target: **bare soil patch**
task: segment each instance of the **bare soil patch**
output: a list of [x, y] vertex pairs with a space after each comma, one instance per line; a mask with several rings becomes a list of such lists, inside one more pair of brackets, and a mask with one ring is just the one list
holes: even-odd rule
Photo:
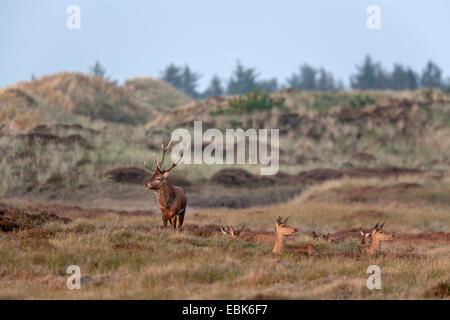
[[385, 217], [386, 215], [387, 214], [383, 212], [378, 210], [368, 209], [370, 210], [361, 210], [354, 213], [353, 216], [357, 217], [366, 218], [366, 217], [371, 218], [380, 219]]
[[366, 162], [375, 161], [377, 158], [375, 156], [369, 153], [365, 152], [355, 152], [353, 155], [354, 158], [361, 161], [368, 161]]
[[32, 132], [30, 133], [22, 134], [18, 135], [19, 138], [26, 141], [29, 144], [46, 144], [50, 143], [66, 145], [71, 146], [69, 145], [77, 144], [84, 147], [89, 149], [93, 149], [92, 145], [90, 145], [86, 139], [79, 134], [73, 134], [62, 137], [50, 133], [38, 132]]
[[45, 210], [41, 210], [37, 213], [33, 214], [28, 211], [21, 209], [13, 208], [3, 204], [0, 204], [0, 230], [4, 232], [9, 232], [22, 230], [34, 228], [42, 225], [45, 223], [52, 221], [67, 223], [71, 222], [72, 220], [66, 217], [61, 217], [54, 213]]
[[412, 233], [408, 234], [396, 235], [395, 240], [402, 241], [428, 241], [435, 242], [444, 241], [449, 242], [450, 240], [450, 233], [442, 232], [432, 232], [430, 233]]
[[[151, 180], [152, 175], [149, 171], [136, 167], [120, 167], [105, 172], [104, 176], [109, 178], [116, 182], [122, 183], [139, 184], [145, 184]], [[181, 175], [173, 173], [169, 175], [168, 180], [171, 184], [178, 186], [191, 186], [192, 184], [188, 179]]]
[[404, 194], [410, 191], [415, 189], [422, 188], [422, 186], [416, 183], [401, 183], [388, 186], [379, 187], [369, 186], [365, 186], [353, 188], [343, 191], [343, 195], [344, 199], [353, 202], [363, 202], [368, 201], [372, 199], [376, 199], [380, 194], [386, 194], [395, 195]]
[[92, 218], [109, 214], [115, 214], [129, 216], [141, 216], [152, 215], [156, 213], [155, 211], [151, 210], [128, 210], [130, 211], [122, 210], [109, 209], [97, 208], [82, 208], [78, 206], [67, 206], [55, 204], [35, 204], [28, 207], [27, 210], [36, 211], [44, 209], [55, 213], [55, 214], [74, 217]]
[[272, 185], [276, 183], [273, 178], [261, 176], [257, 176], [243, 169], [238, 169], [228, 168], [219, 171], [212, 176], [210, 180], [213, 183], [231, 187], [246, 187], [268, 185]]
[[218, 171], [209, 181], [212, 183], [230, 187], [249, 187], [262, 186], [285, 185], [300, 185], [320, 183], [329, 180], [335, 180], [347, 177], [375, 177], [386, 178], [396, 176], [411, 174], [419, 174], [423, 172], [420, 169], [396, 167], [387, 167], [383, 168], [353, 168], [344, 170], [340, 169], [319, 168], [314, 170], [304, 171], [296, 175], [290, 175], [281, 171], [272, 176], [261, 176], [255, 175], [243, 169], [239, 169], [229, 168]]
[[123, 183], [144, 184], [150, 180], [152, 175], [148, 171], [135, 167], [121, 167], [117, 168], [104, 172], [104, 176], [112, 179], [113, 181]]

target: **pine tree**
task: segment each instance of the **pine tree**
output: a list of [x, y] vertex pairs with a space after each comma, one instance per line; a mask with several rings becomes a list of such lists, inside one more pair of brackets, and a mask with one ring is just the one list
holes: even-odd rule
[[410, 67], [406, 68], [402, 66], [404, 65], [399, 64], [395, 64], [391, 76], [391, 88], [394, 90], [415, 90], [418, 86], [418, 76]]
[[293, 73], [291, 77], [287, 79], [288, 85], [294, 89], [299, 90], [317, 90], [317, 80], [316, 78], [317, 74], [317, 70], [306, 63], [299, 67], [299, 73], [297, 74]]
[[324, 68], [320, 68], [319, 71], [319, 75], [317, 81], [316, 87], [318, 90], [327, 91], [332, 91], [336, 89], [335, 84], [334, 78], [331, 72], [327, 72]]
[[166, 82], [169, 83], [176, 88], [181, 90], [183, 82], [181, 68], [171, 63], [172, 64], [168, 65], [162, 73], [162, 75], [161, 79]]
[[89, 67], [91, 74], [92, 74], [101, 78], [105, 78], [106, 73], [106, 69], [102, 66], [98, 60], [97, 59], [94, 65]]
[[191, 69], [186, 65], [183, 71], [182, 77], [182, 81], [181, 90], [182, 91], [187, 95], [195, 99], [199, 97], [199, 95], [196, 89], [198, 85], [198, 80], [200, 79], [201, 75], [195, 72], [191, 71]]
[[352, 76], [350, 81], [352, 88], [363, 89], [371, 89], [375, 87], [376, 77], [376, 65], [372, 61], [371, 56], [367, 55], [362, 65], [360, 66], [356, 66], [357, 70], [357, 74]]
[[298, 90], [300, 89], [300, 77], [298, 74], [294, 73], [293, 72], [290, 78], [289, 76], [286, 80], [287, 85], [288, 87], [293, 89]]
[[379, 89], [387, 89], [392, 87], [392, 85], [391, 74], [382, 67], [380, 63], [376, 63], [375, 66], [375, 80], [374, 87], [372, 88]]
[[263, 92], [267, 92], [269, 93], [274, 92], [278, 90], [278, 82], [276, 78], [271, 78], [273, 79], [266, 80], [262, 80], [257, 82], [256, 84], [256, 88], [261, 91]]
[[222, 86], [222, 82], [218, 76], [216, 75], [214, 75], [210, 82], [209, 86], [208, 87], [203, 94], [203, 97], [206, 98], [214, 96], [221, 96], [224, 94], [224, 90]]
[[441, 88], [443, 87], [442, 78], [441, 80], [442, 74], [442, 72], [440, 68], [434, 63], [430, 60], [423, 71], [421, 80], [422, 84], [423, 87], [432, 88]]
[[414, 90], [418, 88], [419, 86], [419, 77], [417, 73], [409, 67], [408, 67], [407, 71], [408, 87], [410, 90]]
[[230, 94], [243, 94], [252, 90], [256, 87], [256, 82], [257, 74], [255, 68], [246, 68], [237, 60], [235, 71], [234, 69], [233, 74], [229, 81], [227, 91]]

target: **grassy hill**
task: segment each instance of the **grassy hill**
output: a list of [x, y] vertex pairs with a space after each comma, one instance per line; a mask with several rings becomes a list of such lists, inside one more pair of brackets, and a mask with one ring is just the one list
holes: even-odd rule
[[158, 112], [172, 108], [176, 105], [188, 103], [190, 99], [170, 85], [152, 78], [140, 78], [127, 81], [124, 86], [120, 86], [108, 80], [79, 73], [60, 72], [27, 82], [21, 82], [0, 90], [0, 126], [7, 130], [18, 131], [29, 129], [39, 124], [76, 123], [82, 123], [99, 120], [100, 121], [133, 125], [143, 124], [155, 116]]
[[162, 111], [169, 110], [177, 106], [185, 105], [193, 100], [191, 98], [175, 88], [171, 84], [149, 77], [147, 78], [136, 78], [126, 81], [124, 85], [125, 89], [128, 90], [132, 100], [153, 110]]
[[194, 120], [203, 120], [204, 129], [212, 127], [224, 130], [228, 128], [280, 128], [281, 162], [289, 165], [341, 167], [347, 165], [364, 165], [369, 166], [392, 165], [406, 166], [449, 165], [450, 143], [447, 137], [450, 136], [450, 94], [439, 91], [419, 90], [414, 92], [372, 91], [365, 92], [349, 91], [331, 93], [316, 92], [281, 91], [271, 95], [275, 98], [284, 98], [286, 108], [258, 112], [221, 114], [216, 111], [228, 108], [229, 102], [237, 97], [214, 98], [190, 103], [159, 114], [145, 126], [151, 132], [158, 133], [166, 129], [166, 135], [175, 128], [180, 127], [192, 128]]
[[16, 132], [26, 130], [34, 127], [42, 123], [48, 123], [71, 122], [75, 121], [77, 117], [71, 113], [58, 108], [54, 108], [32, 94], [18, 88], [7, 88], [0, 91], [0, 125], [1, 131], [12, 132]]
[[[230, 100], [239, 97], [218, 97], [192, 102], [170, 86], [150, 78], [129, 80], [122, 87], [99, 78], [78, 74], [60, 73], [25, 83], [20, 83], [0, 91], [0, 124], [3, 128], [0, 138], [0, 179], [0, 194], [14, 195], [31, 193], [51, 197], [62, 196], [54, 191], [63, 192], [65, 197], [84, 197], [93, 194], [89, 188], [104, 184], [104, 174], [109, 170], [125, 167], [142, 167], [142, 163], [149, 160], [154, 152], [158, 153], [161, 140], [168, 141], [171, 131], [178, 127], [192, 128], [193, 120], [203, 120], [204, 128], [214, 127], [223, 130], [230, 128], [280, 128], [280, 170], [289, 174], [324, 168], [343, 170], [362, 168], [406, 167], [424, 170], [450, 170], [450, 94], [439, 91], [419, 90], [412, 92], [375, 91], [307, 92], [284, 90], [270, 95], [275, 99], [284, 98], [285, 108], [245, 113], [218, 113], [214, 111], [228, 108]], [[231, 166], [217, 165], [184, 165], [176, 168], [177, 172], [196, 185], [201, 185], [223, 169], [231, 167], [244, 169], [257, 175], [260, 167], [248, 165]], [[116, 196], [138, 197], [130, 190], [131, 194], [120, 193]], [[298, 191], [299, 185], [286, 191], [289, 195]], [[181, 101], [189, 101], [184, 106], [174, 106]], [[254, 199], [266, 198], [265, 194]]]
[[[239, 108], [230, 110], [229, 101], [238, 97], [212, 98], [176, 106], [183, 96], [149, 79], [131, 81], [122, 86], [85, 75], [62, 73], [0, 90], [0, 204], [0, 270], [5, 270], [4, 281], [10, 285], [0, 287], [0, 298], [152, 298], [184, 298], [278, 299], [293, 298], [339, 299], [432, 299], [449, 297], [450, 203], [450, 95], [440, 91], [419, 90], [412, 92], [372, 91], [316, 92], [279, 91], [270, 96], [274, 99], [284, 98], [285, 108], [241, 113]], [[151, 174], [143, 169], [143, 163], [159, 152], [161, 139], [167, 143], [172, 129], [179, 127], [191, 128], [194, 120], [204, 120], [204, 128], [280, 128], [280, 172], [273, 176], [260, 176], [258, 165], [178, 165], [170, 175], [172, 183], [185, 188], [188, 205], [183, 232], [163, 230], [155, 196], [143, 187]], [[310, 258], [292, 251], [276, 257], [271, 253], [273, 245], [236, 240], [222, 236], [218, 225], [246, 226], [246, 230], [273, 233], [275, 219], [280, 215], [291, 217], [289, 223], [299, 231], [294, 241], [297, 245], [313, 244], [314, 252]], [[370, 257], [358, 257], [359, 229], [373, 226], [378, 221], [385, 221], [387, 231], [395, 234], [395, 240], [383, 244], [381, 254]], [[82, 290], [67, 290], [65, 269], [74, 255], [83, 271]], [[383, 269], [383, 290], [366, 289], [367, 267], [373, 263]], [[335, 243], [312, 241], [312, 230], [332, 234]]]

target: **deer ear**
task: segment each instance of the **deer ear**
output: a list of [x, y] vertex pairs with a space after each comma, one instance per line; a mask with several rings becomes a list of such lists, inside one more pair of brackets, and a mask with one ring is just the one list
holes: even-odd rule
[[361, 236], [364, 236], [365, 232], [363, 231], [362, 227], [360, 227], [360, 231], [359, 229]]
[[167, 178], [169, 174], [169, 172], [164, 172], [162, 175], [162, 177]]

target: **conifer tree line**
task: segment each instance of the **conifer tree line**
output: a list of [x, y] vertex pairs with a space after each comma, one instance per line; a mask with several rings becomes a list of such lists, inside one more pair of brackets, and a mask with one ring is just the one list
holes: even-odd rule
[[[196, 99], [225, 95], [242, 94], [256, 89], [267, 92], [272, 92], [284, 88], [291, 88], [295, 90], [322, 91], [333, 91], [345, 89], [342, 81], [334, 77], [332, 73], [322, 67], [317, 68], [305, 63], [299, 66], [297, 70], [280, 84], [276, 78], [266, 79], [260, 79], [259, 74], [256, 68], [246, 67], [238, 60], [229, 79], [222, 79], [217, 75], [213, 75], [206, 89], [200, 93], [198, 89], [198, 81], [201, 77], [201, 74], [192, 70], [187, 66], [178, 66], [172, 63], [161, 72], [161, 79], [169, 83], [186, 94]], [[361, 64], [356, 66], [356, 70], [350, 77], [350, 88], [365, 90], [372, 89], [411, 90], [421, 88], [439, 88], [447, 90], [450, 88], [450, 79], [444, 80], [441, 68], [430, 60], [420, 72], [396, 62], [390, 71], [386, 69], [380, 63], [373, 60], [368, 54]]]
[[[188, 65], [180, 66], [173, 64], [168, 65], [161, 73], [161, 79], [169, 83], [187, 95], [195, 99], [201, 99], [215, 96], [244, 94], [255, 89], [270, 93], [285, 88], [291, 88], [295, 90], [320, 91], [334, 91], [346, 89], [343, 82], [335, 78], [332, 73], [322, 67], [317, 68], [305, 63], [299, 66], [282, 84], [275, 78], [261, 79], [256, 68], [246, 67], [238, 60], [229, 79], [222, 79], [217, 75], [213, 75], [206, 89], [201, 93], [198, 88], [198, 82], [202, 75], [192, 70]], [[396, 62], [391, 70], [385, 69], [380, 62], [375, 62], [368, 54], [361, 64], [356, 66], [356, 71], [349, 77], [350, 88], [363, 90], [376, 89], [407, 90], [414, 90], [420, 88], [438, 88], [450, 91], [450, 78], [444, 79], [443, 73], [440, 67], [430, 59], [420, 72]], [[90, 67], [90, 73], [97, 76], [108, 79], [105, 68], [97, 61], [94, 65]]]

